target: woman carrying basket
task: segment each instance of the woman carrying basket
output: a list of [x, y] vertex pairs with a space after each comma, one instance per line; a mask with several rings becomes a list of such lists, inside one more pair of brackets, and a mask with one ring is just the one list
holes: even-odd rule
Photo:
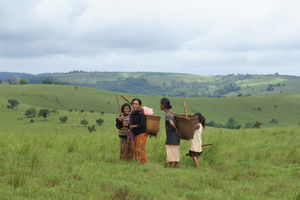
[[134, 155], [135, 159], [142, 163], [142, 164], [147, 162], [146, 150], [145, 148], [147, 135], [146, 132], [146, 117], [143, 110], [141, 107], [142, 101], [136, 98], [131, 101], [131, 103], [133, 110], [131, 114], [130, 115], [130, 122], [129, 126], [131, 131], [130, 132], [131, 139], [134, 140]]
[[179, 166], [180, 158], [179, 149], [180, 141], [177, 136], [176, 132], [176, 128], [174, 114], [171, 109], [172, 107], [170, 101], [166, 98], [162, 98], [160, 102], [160, 109], [164, 111], [166, 115], [165, 118], [166, 136], [167, 134], [166, 141], [166, 154], [167, 154], [166, 158], [166, 162], [169, 163], [170, 167], [173, 168], [178, 168]]
[[122, 114], [117, 117], [116, 120], [116, 126], [119, 130], [120, 146], [120, 159], [123, 160], [132, 160], [133, 156], [133, 143], [131, 139], [130, 141], [129, 134], [129, 116], [131, 109], [130, 105], [127, 103], [126, 103], [122, 105], [121, 110]]

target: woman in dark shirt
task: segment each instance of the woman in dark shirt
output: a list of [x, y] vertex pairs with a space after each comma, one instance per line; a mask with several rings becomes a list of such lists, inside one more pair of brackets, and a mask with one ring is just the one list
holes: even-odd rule
[[180, 159], [179, 148], [180, 141], [177, 136], [176, 131], [176, 125], [175, 121], [174, 114], [171, 109], [172, 107], [170, 101], [166, 98], [162, 98], [160, 102], [160, 109], [164, 111], [166, 115], [165, 118], [166, 136], [166, 154], [167, 154], [166, 158], [166, 162], [169, 163], [170, 167], [174, 168], [178, 168], [179, 166]]
[[129, 116], [131, 109], [130, 105], [127, 103], [126, 103], [122, 105], [121, 110], [122, 114], [117, 117], [116, 120], [116, 126], [119, 130], [120, 146], [120, 159], [123, 160], [131, 160], [133, 157], [133, 143], [131, 139], [130, 141], [129, 134]]
[[140, 99], [134, 98], [131, 103], [133, 110], [131, 114], [130, 115], [130, 122], [129, 126], [131, 131], [130, 132], [131, 137], [134, 141], [134, 156], [136, 160], [143, 164], [143, 163], [147, 162], [146, 151], [145, 147], [146, 143], [147, 134], [146, 133], [146, 119], [145, 115], [141, 106], [142, 103]]

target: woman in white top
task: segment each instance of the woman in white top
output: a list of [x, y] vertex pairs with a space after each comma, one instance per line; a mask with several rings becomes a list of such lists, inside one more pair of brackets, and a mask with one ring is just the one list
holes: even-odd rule
[[198, 117], [199, 124], [196, 124], [196, 130], [195, 130], [193, 138], [190, 141], [190, 147], [188, 155], [187, 153], [186, 155], [191, 157], [193, 160], [195, 167], [198, 168], [199, 166], [199, 161], [198, 157], [201, 155], [202, 151], [202, 141], [201, 137], [203, 129], [205, 126], [205, 117], [200, 113], [195, 113], [194, 115]]

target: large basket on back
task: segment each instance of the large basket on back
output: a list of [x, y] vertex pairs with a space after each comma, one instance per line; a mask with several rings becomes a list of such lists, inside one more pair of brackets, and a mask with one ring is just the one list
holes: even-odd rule
[[181, 115], [175, 114], [175, 118], [177, 130], [177, 135], [179, 139], [182, 139], [189, 140], [193, 138], [194, 132], [196, 129], [195, 125], [198, 123], [198, 119], [196, 116], [192, 115], [188, 115], [188, 118], [186, 118], [186, 115]]
[[146, 131], [148, 135], [153, 136], [157, 136], [159, 130], [160, 120], [161, 117], [160, 116], [150, 115], [146, 115]]

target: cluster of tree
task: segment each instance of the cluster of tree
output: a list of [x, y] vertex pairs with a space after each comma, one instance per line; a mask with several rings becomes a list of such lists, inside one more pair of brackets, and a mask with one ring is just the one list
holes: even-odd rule
[[[208, 126], [219, 128], [235, 129], [239, 129], [243, 127], [241, 125], [237, 123], [235, 119], [231, 117], [232, 118], [229, 118], [226, 124], [218, 123], [217, 123], [213, 121], [211, 121], [205, 124]], [[252, 123], [246, 123], [244, 126], [244, 128], [260, 128], [262, 124], [261, 122], [257, 121], [256, 121]], [[276, 122], [277, 124], [277, 119]]]
[[225, 124], [217, 123], [213, 121], [211, 121], [205, 124], [208, 126], [219, 128], [237, 129], [240, 129], [241, 127], [234, 118], [230, 117], [227, 121], [227, 123]]
[[[96, 132], [96, 128], [94, 124], [93, 125], [89, 125], [87, 128], [90, 133], [94, 132], [95, 130]], [[96, 124], [99, 126], [101, 126], [104, 122], [104, 120], [100, 118], [96, 120]], [[80, 124], [86, 126], [90, 123], [86, 120], [84, 119], [82, 120], [81, 120]]]
[[42, 118], [45, 119], [48, 117], [51, 112], [54, 112], [49, 110], [50, 109], [40, 109], [37, 113], [37, 110], [36, 109], [32, 107], [32, 108], [27, 109], [24, 114], [27, 118], [32, 118], [37, 117], [37, 116]]
[[15, 85], [20, 84], [21, 85], [28, 84], [28, 80], [24, 78], [21, 78], [14, 76], [10, 78], [8, 82], [10, 85]]
[[7, 108], [10, 109], [14, 109], [15, 108], [20, 104], [18, 100], [14, 99], [9, 99], [8, 102]]
[[283, 83], [278, 83], [276, 84], [269, 84], [266, 89], [266, 91], [273, 91], [274, 89], [274, 87], [282, 87], [286, 85]]

